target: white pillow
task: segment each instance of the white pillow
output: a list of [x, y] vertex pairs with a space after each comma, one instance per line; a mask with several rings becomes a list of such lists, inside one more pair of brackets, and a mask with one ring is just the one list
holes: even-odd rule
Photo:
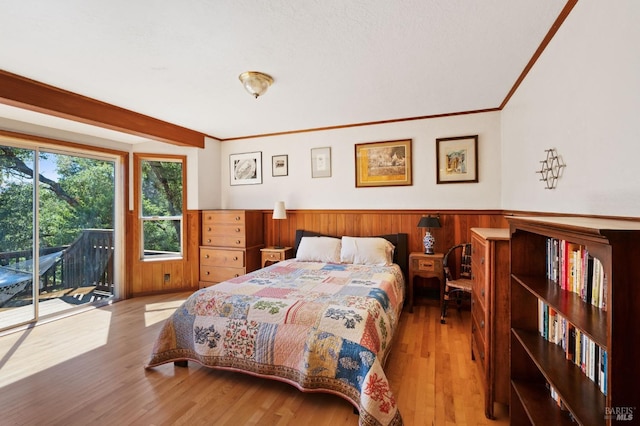
[[332, 263], [340, 263], [341, 240], [339, 238], [327, 237], [302, 237], [296, 255], [296, 260], [301, 261]]
[[348, 237], [344, 236], [342, 240], [340, 258], [340, 262], [345, 263], [371, 265], [382, 265], [387, 266], [393, 264], [393, 258], [394, 246], [390, 242], [383, 238], [377, 237]]

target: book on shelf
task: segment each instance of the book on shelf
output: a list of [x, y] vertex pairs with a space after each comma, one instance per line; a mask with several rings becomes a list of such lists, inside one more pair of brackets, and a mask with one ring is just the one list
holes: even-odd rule
[[596, 343], [586, 334], [569, 321], [563, 315], [538, 298], [538, 320], [539, 334], [546, 340], [560, 347], [563, 351], [568, 362], [573, 363], [588, 378], [597, 385], [602, 393], [606, 395], [607, 389], [607, 351]]
[[597, 307], [602, 310], [606, 310], [607, 279], [600, 261], [589, 254], [587, 247], [566, 241], [548, 237], [546, 247], [547, 252], [546, 271], [546, 277], [555, 283], [562, 289], [579, 295], [583, 301]]

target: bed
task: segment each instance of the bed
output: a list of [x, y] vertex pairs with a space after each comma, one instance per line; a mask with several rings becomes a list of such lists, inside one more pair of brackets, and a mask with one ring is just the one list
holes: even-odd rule
[[299, 229], [296, 233], [295, 258], [279, 262], [259, 270], [197, 291], [186, 300], [164, 324], [156, 341], [146, 369], [170, 362], [183, 366], [192, 361], [208, 367], [237, 371], [289, 383], [304, 392], [320, 392], [336, 394], [348, 400], [359, 411], [359, 425], [402, 425], [402, 419], [383, 367], [390, 351], [404, 301], [407, 260], [407, 234], [396, 234], [377, 237], [331, 237]]

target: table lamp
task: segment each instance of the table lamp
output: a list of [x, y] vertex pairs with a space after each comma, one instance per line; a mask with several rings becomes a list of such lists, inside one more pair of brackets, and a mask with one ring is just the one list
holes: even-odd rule
[[285, 205], [284, 201], [277, 201], [274, 207], [272, 219], [277, 220], [278, 226], [278, 244], [274, 248], [280, 249], [284, 248], [280, 243], [280, 220], [287, 219]]
[[424, 254], [434, 254], [433, 247], [435, 243], [435, 238], [431, 235], [430, 230], [432, 228], [440, 228], [441, 226], [440, 222], [438, 217], [432, 217], [430, 214], [429, 216], [421, 218], [417, 226], [419, 228], [426, 228], [425, 234], [423, 239], [424, 249]]

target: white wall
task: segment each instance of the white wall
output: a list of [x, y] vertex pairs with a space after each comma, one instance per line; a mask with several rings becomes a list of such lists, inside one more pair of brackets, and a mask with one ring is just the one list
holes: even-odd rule
[[[640, 3], [635, 0], [580, 0], [502, 113], [502, 205], [504, 209], [640, 217], [640, 102], [640, 24]], [[556, 148], [567, 165], [555, 190], [546, 190], [537, 173], [546, 148]]]
[[[210, 209], [217, 209], [221, 208], [221, 198], [222, 174], [220, 166], [221, 162], [221, 145], [219, 141], [209, 138], [205, 138], [205, 148], [202, 150], [198, 150], [198, 168], [197, 170], [198, 196], [196, 208], [201, 210]], [[187, 185], [191, 185], [190, 179]]]
[[[501, 173], [500, 113], [493, 112], [477, 114], [312, 132], [225, 142], [221, 142], [221, 208], [241, 208], [272, 209], [276, 200], [284, 200], [287, 208], [301, 209], [500, 209]], [[413, 139], [413, 186], [362, 188], [355, 188], [355, 144], [402, 139]], [[479, 134], [479, 183], [449, 184], [436, 184], [436, 138], [469, 135]], [[229, 154], [262, 151], [263, 184], [231, 186], [229, 176]], [[311, 148], [331, 146], [332, 176], [328, 178], [311, 178]], [[285, 177], [272, 177], [271, 156], [288, 154], [289, 174]]]

